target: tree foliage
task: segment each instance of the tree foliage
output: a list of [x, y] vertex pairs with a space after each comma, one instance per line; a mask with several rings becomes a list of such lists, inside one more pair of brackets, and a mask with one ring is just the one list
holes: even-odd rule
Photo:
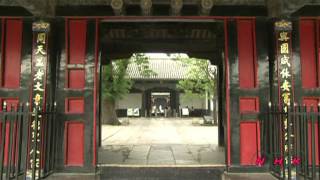
[[126, 70], [129, 63], [129, 59], [119, 59], [109, 64], [104, 67], [102, 79], [103, 81], [103, 90], [102, 94], [104, 99], [115, 102], [116, 100], [120, 99], [126, 94], [127, 94], [132, 86], [132, 82], [130, 79], [126, 78]]
[[128, 78], [127, 69], [129, 65], [129, 64], [134, 63], [137, 65], [139, 72], [142, 76], [148, 77], [156, 74], [149, 66], [149, 58], [142, 53], [135, 53], [131, 58], [127, 59], [118, 59], [114, 60], [109, 64], [104, 67], [103, 76], [102, 75], [103, 85], [103, 98], [105, 98], [109, 100], [114, 101], [121, 99], [127, 94], [128, 94], [133, 84], [132, 80]]
[[113, 61], [109, 64], [104, 67], [102, 73], [103, 73], [102, 80], [102, 94], [104, 105], [104, 109], [102, 112], [102, 123], [105, 124], [119, 125], [120, 123], [117, 117], [115, 103], [118, 100], [122, 98], [127, 94], [128, 94], [133, 84], [132, 80], [128, 78], [127, 72], [127, 68], [131, 63], [135, 63], [137, 65], [139, 73], [143, 76], [150, 76], [155, 74], [149, 67], [149, 58], [142, 54], [134, 54], [131, 58], [127, 59], [118, 59]]
[[178, 55], [175, 59], [182, 62], [183, 64], [184, 65], [188, 67], [187, 74], [187, 78], [183, 80], [180, 80], [177, 87], [185, 92], [185, 97], [198, 97], [203, 98], [207, 95], [212, 96], [214, 96], [215, 90], [215, 86], [216, 70], [213, 65], [212, 67], [209, 61], [204, 59], [188, 58], [183, 58], [179, 56]]

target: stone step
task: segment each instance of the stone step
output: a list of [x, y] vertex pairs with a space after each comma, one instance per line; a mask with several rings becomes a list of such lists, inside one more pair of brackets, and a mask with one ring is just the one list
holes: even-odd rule
[[146, 166], [120, 166], [100, 165], [98, 169], [97, 173], [88, 174], [74, 173], [55, 173], [44, 179], [47, 180], [257, 180], [276, 180], [276, 178], [269, 173], [234, 173], [226, 172], [224, 167], [212, 166], [200, 166], [194, 167], [190, 166], [186, 167], [168, 166], [152, 166], [154, 167]]
[[211, 167], [207, 166], [199, 167], [188, 167], [166, 166], [143, 167], [121, 166], [117, 167], [113, 166], [100, 166], [100, 179], [125, 180], [183, 180], [221, 180], [224, 172], [224, 167]]
[[272, 175], [270, 174], [272, 173], [266, 173], [268, 172], [262, 173], [233, 173], [225, 172], [222, 176], [222, 180], [258, 180], [277, 180], [277, 178]]

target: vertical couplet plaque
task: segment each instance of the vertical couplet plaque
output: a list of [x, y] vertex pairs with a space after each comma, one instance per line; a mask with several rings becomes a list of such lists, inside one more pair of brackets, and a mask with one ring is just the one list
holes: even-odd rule
[[39, 179], [41, 168], [41, 137], [42, 131], [41, 126], [41, 113], [44, 108], [45, 110], [45, 104], [44, 102], [45, 98], [46, 76], [47, 69], [48, 51], [48, 34], [50, 30], [50, 24], [46, 22], [39, 21], [32, 24], [33, 36], [33, 41], [32, 45], [33, 49], [32, 56], [32, 78], [33, 80], [31, 93], [32, 95], [31, 109], [32, 108], [33, 115], [30, 128], [29, 162], [28, 166], [30, 170], [27, 175], [33, 179]]
[[[292, 46], [291, 42], [292, 24], [290, 21], [283, 20], [275, 22], [276, 45], [278, 74], [279, 92], [279, 101], [281, 105], [282, 111], [286, 113], [289, 111], [289, 107], [291, 106], [293, 101], [292, 78], [292, 50], [291, 46]], [[284, 175], [285, 178], [289, 176], [289, 172], [291, 175], [291, 170], [290, 166], [292, 157], [291, 153], [292, 141], [290, 141], [291, 135], [288, 134], [288, 129], [291, 124], [289, 120], [288, 116], [284, 116], [282, 124], [283, 124], [284, 141], [283, 144], [284, 157], [282, 157], [284, 160], [284, 168], [286, 168]]]

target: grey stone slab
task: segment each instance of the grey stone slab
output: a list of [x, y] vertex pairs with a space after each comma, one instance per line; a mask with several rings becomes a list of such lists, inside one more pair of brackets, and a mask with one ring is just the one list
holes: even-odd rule
[[99, 158], [99, 163], [108, 164], [120, 164], [125, 161], [124, 160], [128, 158], [129, 155], [132, 148], [132, 146], [107, 146], [100, 150], [99, 153], [98, 160]]
[[56, 173], [44, 179], [47, 180], [103, 180], [107, 179], [114, 180], [127, 180], [131, 179], [140, 180], [182, 180], [193, 180], [197, 179], [210, 180], [218, 180], [222, 175], [221, 179], [226, 180], [278, 180], [269, 173], [224, 173], [217, 171], [219, 170], [207, 169], [199, 170], [199, 168], [190, 168], [183, 170], [172, 168], [159, 168], [155, 169], [151, 168], [143, 169], [136, 169], [130, 168], [133, 170], [122, 168], [118, 170], [111, 168], [107, 170], [101, 174], [91, 174], [69, 173]]
[[[137, 118], [131, 119], [128, 125], [119, 127], [113, 126], [103, 126], [103, 130], [105, 133], [101, 136], [110, 137], [105, 141], [103, 143], [103, 151], [99, 153], [99, 163], [107, 163], [112, 162], [113, 164], [140, 163], [138, 162], [144, 163], [146, 159], [155, 165], [158, 161], [160, 165], [172, 163], [186, 164], [189, 163], [193, 165], [195, 162], [199, 163], [212, 164], [223, 161], [224, 163], [224, 154], [218, 146], [217, 138], [211, 138], [218, 136], [216, 127], [202, 126], [196, 126], [192, 125], [192, 122], [198, 119], [188, 118], [169, 118], [171, 119], [163, 118]], [[221, 151], [223, 154], [221, 159], [220, 155], [214, 155]], [[109, 134], [112, 132], [116, 132], [117, 133]], [[210, 153], [214, 153], [211, 156]], [[108, 158], [112, 158], [109, 161]]]
[[99, 174], [87, 174], [73, 173], [75, 174], [69, 173], [62, 174], [58, 173], [60, 174], [54, 174], [44, 179], [49, 180], [99, 180], [101, 179]]
[[147, 159], [148, 155], [147, 157], [147, 154], [132, 153], [130, 153], [128, 157], [130, 159]]
[[177, 160], [196, 160], [191, 153], [174, 153], [174, 158]]
[[175, 163], [174, 159], [149, 159], [147, 163], [149, 165], [175, 165]]
[[147, 159], [149, 160], [147, 161], [173, 161], [176, 160], [172, 157], [174, 156], [151, 156], [150, 158], [150, 155]]
[[135, 151], [148, 152], [151, 147], [150, 145], [134, 145], [132, 149], [132, 151]]
[[106, 164], [122, 164], [124, 160], [123, 160], [122, 156], [121, 158], [117, 158], [111, 157], [113, 158], [108, 158], [102, 161], [101, 163]]
[[148, 157], [148, 159], [174, 159], [174, 157], [171, 151], [168, 151], [159, 150], [155, 151], [151, 151]]
[[170, 146], [152, 146], [150, 150], [150, 152], [148, 156], [148, 164], [157, 164], [162, 165], [164, 164], [169, 165], [173, 165], [175, 164], [175, 160], [171, 149]]
[[150, 150], [150, 146], [134, 146], [132, 150], [129, 155], [129, 158], [146, 159], [148, 155]]
[[132, 155], [134, 156], [129, 156], [128, 159], [134, 159], [144, 161], [142, 160], [146, 160], [149, 158], [146, 156], [136, 156]]
[[183, 151], [188, 150], [188, 145], [180, 144], [176, 145], [170, 145], [170, 146], [173, 151]]
[[219, 168], [203, 167], [106, 167], [102, 169], [102, 178], [107, 180], [111, 179], [116, 180], [120, 179], [131, 180], [220, 180], [222, 172], [223, 174], [223, 169]]
[[128, 158], [130, 159], [126, 159], [123, 164], [134, 165], [147, 165], [147, 159], [146, 158], [144, 159], [134, 159]]
[[183, 159], [183, 160], [176, 159], [176, 161], [175, 159], [176, 165], [200, 165], [198, 161], [192, 159], [188, 160]]
[[106, 163], [117, 164], [121, 162], [123, 162], [124, 158], [121, 152], [116, 152], [118, 153], [105, 151], [104, 152], [99, 154], [99, 163]]
[[223, 175], [223, 179], [226, 180], [258, 180], [256, 179], [263, 180], [274, 180], [278, 179], [276, 178], [269, 173], [226, 173]]
[[218, 136], [218, 128], [213, 126], [212, 127], [204, 126], [195, 126], [191, 123], [196, 119], [190, 118], [138, 118], [136, 119], [130, 119], [130, 124], [126, 126], [120, 126], [103, 125], [102, 129], [102, 133], [103, 145], [114, 144], [126, 144], [130, 143], [135, 144], [153, 144], [161, 142], [163, 144], [202, 144], [206, 143], [213, 144], [218, 144], [217, 138], [211, 138]]
[[197, 163], [200, 164], [225, 164], [224, 153], [224, 149], [217, 147], [213, 147], [209, 145], [169, 145], [155, 145], [147, 146], [149, 145], [137, 146], [132, 146], [130, 145], [126, 146], [122, 146], [116, 145], [106, 147], [101, 151], [99, 153], [99, 163], [122, 164], [135, 164], [139, 165], [140, 162], [143, 165], [145, 165], [147, 161], [154, 165], [158, 163], [162, 165], [165, 164], [172, 164], [174, 163], [179, 164], [183, 164], [187, 165], [188, 161], [192, 165]]
[[220, 151], [219, 149], [215, 150], [214, 150], [207, 148], [203, 148], [205, 149], [201, 149], [198, 153], [198, 159], [201, 165], [202, 164], [224, 164], [225, 162], [225, 155], [224, 151]]
[[205, 153], [200, 153], [200, 158], [199, 156], [200, 164], [214, 164], [218, 161], [220, 160], [216, 158], [218, 157], [214, 156], [215, 155], [211, 152], [203, 152]]

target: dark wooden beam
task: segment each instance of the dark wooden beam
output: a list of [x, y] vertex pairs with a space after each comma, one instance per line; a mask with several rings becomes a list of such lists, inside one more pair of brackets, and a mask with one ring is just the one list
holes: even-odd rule
[[124, 5], [124, 1], [122, 0], [111, 0], [110, 4], [113, 10], [115, 15], [120, 16], [118, 15], [123, 15], [124, 13], [124, 8], [125, 10]]
[[152, 13], [152, 0], [141, 0], [140, 3], [140, 5], [143, 17], [144, 16], [150, 16]]
[[34, 1], [26, 0], [17, 0], [18, 5], [23, 7], [26, 9], [35, 16], [42, 17], [51, 17], [55, 15], [56, 0], [32, 0]]
[[55, 16], [56, 7], [67, 7], [71, 6], [75, 7], [84, 6], [101, 6], [112, 7], [115, 15], [124, 15], [125, 6], [140, 6], [142, 15], [147, 16], [152, 15], [152, 11], [153, 5], [166, 5], [170, 6], [171, 15], [180, 15], [183, 10], [182, 6], [183, 7], [195, 6], [199, 6], [199, 11], [198, 9], [200, 15], [210, 15], [210, 11], [217, 6], [239, 6], [237, 5], [246, 6], [264, 6], [268, 8], [268, 13], [270, 17], [287, 17], [296, 12], [303, 7], [307, 5], [320, 5], [320, 0], [0, 0], [0, 6], [22, 7], [28, 11], [35, 16], [42, 17], [48, 17]]
[[33, 15], [39, 17], [51, 17], [55, 15], [56, 0], [13, 0], [0, 0], [0, 6], [12, 6], [21, 7], [25, 9]]
[[297, 11], [302, 7], [308, 4], [319, 4], [320, 2], [320, 0], [265, 0], [266, 5], [268, 8], [268, 13], [270, 17], [287, 17], [291, 15], [293, 13]]
[[210, 15], [211, 10], [214, 5], [214, 0], [200, 0], [200, 6], [199, 10], [200, 10], [199, 14], [201, 15], [205, 15], [206, 16]]
[[174, 16], [179, 16], [181, 12], [181, 10], [183, 6], [183, 0], [171, 0], [170, 7], [171, 5], [171, 15]]

